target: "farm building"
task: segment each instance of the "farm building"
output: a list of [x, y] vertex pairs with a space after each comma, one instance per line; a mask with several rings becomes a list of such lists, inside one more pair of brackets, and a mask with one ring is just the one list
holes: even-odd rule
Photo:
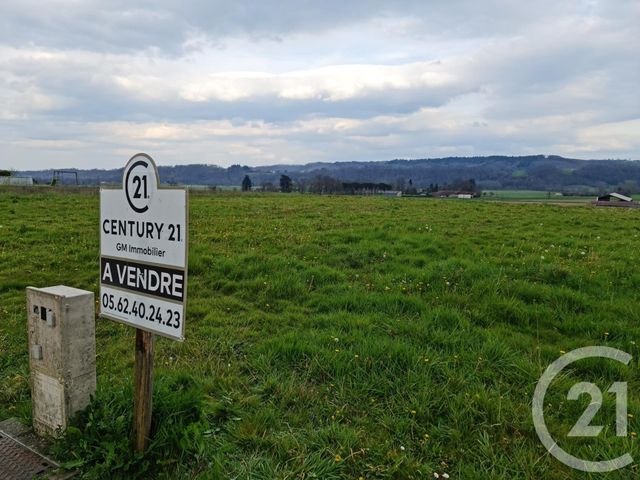
[[633, 201], [632, 197], [627, 196], [619, 193], [613, 192], [605, 195], [599, 196], [595, 202], [593, 202], [595, 206], [612, 207], [640, 208], [640, 203]]
[[599, 202], [608, 202], [612, 201], [617, 202], [617, 201], [626, 202], [632, 202], [633, 200], [632, 198], [618, 193], [612, 192], [614, 193], [609, 193], [605, 195], [599, 196], [597, 200]]
[[474, 192], [460, 191], [445, 190], [441, 190], [430, 194], [434, 197], [439, 198], [453, 198], [466, 199], [470, 199], [474, 197]]

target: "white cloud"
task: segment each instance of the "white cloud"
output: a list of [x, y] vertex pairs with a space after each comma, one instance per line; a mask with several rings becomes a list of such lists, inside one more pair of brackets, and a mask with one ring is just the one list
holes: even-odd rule
[[214, 74], [203, 80], [187, 83], [180, 91], [180, 96], [188, 101], [201, 102], [218, 100], [227, 102], [254, 97], [274, 96], [290, 100], [314, 100], [337, 102], [362, 97], [374, 93], [413, 89], [434, 89], [455, 85], [459, 80], [451, 73], [446, 71], [442, 64], [422, 63], [389, 66], [381, 65], [334, 65], [320, 68], [275, 75], [256, 72], [233, 72]]
[[640, 157], [638, 76], [640, 61], [638, 56], [640, 7], [634, 2], [570, 1], [518, 2], [457, 0], [446, 2], [403, 1], [312, 2], [305, 8], [292, 8], [299, 2], [185, 2], [179, 5], [163, 0], [135, 2], [58, 1], [37, 7], [32, 0], [0, 4], [0, 161], [0, 167], [29, 168], [55, 166], [118, 167], [130, 152], [146, 149], [162, 163], [212, 162], [224, 165], [374, 159], [444, 155], [544, 153], [612, 157]]

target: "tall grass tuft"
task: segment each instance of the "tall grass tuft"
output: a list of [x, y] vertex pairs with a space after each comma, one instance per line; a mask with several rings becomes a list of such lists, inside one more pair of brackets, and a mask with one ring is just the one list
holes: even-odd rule
[[204, 461], [212, 431], [206, 415], [206, 395], [193, 379], [184, 375], [173, 377], [162, 376], [155, 384], [153, 399], [152, 441], [144, 455], [133, 453], [132, 434], [132, 390], [131, 386], [108, 389], [100, 389], [88, 408], [73, 420], [73, 424], [53, 446], [53, 453], [65, 469], [81, 469], [86, 479], [115, 478], [129, 479], [166, 477], [171, 479], [171, 473], [178, 464], [182, 468], [186, 465], [193, 467]]

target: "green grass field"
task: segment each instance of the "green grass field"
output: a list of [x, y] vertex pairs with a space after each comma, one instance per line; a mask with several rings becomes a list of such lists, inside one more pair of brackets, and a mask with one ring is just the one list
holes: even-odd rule
[[551, 192], [535, 190], [487, 190], [483, 192], [483, 199], [488, 200], [521, 201], [540, 201], [556, 203], [587, 203], [593, 201], [597, 195], [568, 196], [564, 196], [557, 192]]
[[[487, 190], [482, 192], [489, 196], [493, 196], [506, 199], [541, 199], [539, 200], [547, 199], [549, 195], [549, 192], [537, 190]], [[556, 192], [551, 192], [551, 197], [557, 197]]]
[[[640, 459], [637, 436], [640, 409], [638, 365], [640, 274], [640, 212], [632, 209], [563, 208], [551, 205], [345, 196], [212, 194], [190, 196], [190, 270], [185, 343], [157, 340], [154, 424], [155, 439], [144, 458], [132, 455], [130, 441], [134, 329], [104, 320], [97, 322], [98, 391], [96, 400], [52, 450], [53, 455], [88, 478], [423, 479], [446, 473], [453, 479], [554, 479], [603, 478], [603, 474], [583, 475], [552, 458], [537, 439], [531, 419], [531, 397], [540, 374], [563, 352], [588, 345], [609, 345], [635, 355], [630, 369], [595, 360], [579, 362], [553, 384], [545, 401], [548, 426], [565, 450], [598, 461], [628, 452]], [[15, 193], [0, 191], [0, 420], [13, 416], [29, 422], [30, 403], [24, 287], [63, 284], [98, 292], [98, 196], [93, 194]], [[605, 405], [592, 422], [607, 426], [597, 439], [567, 439], [566, 435], [587, 405], [588, 395], [575, 402], [566, 399], [568, 389], [577, 381], [593, 381], [604, 391], [615, 381], [629, 381], [629, 436], [615, 437], [612, 394], [605, 393]], [[636, 464], [605, 478], [633, 478], [637, 473]]]

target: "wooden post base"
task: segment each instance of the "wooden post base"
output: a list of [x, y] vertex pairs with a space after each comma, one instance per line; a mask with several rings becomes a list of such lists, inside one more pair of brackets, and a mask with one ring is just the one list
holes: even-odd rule
[[134, 414], [133, 418], [134, 426], [134, 448], [136, 453], [144, 453], [148, 446], [151, 432], [152, 408], [153, 372], [154, 334], [136, 328], [135, 367], [134, 400]]

